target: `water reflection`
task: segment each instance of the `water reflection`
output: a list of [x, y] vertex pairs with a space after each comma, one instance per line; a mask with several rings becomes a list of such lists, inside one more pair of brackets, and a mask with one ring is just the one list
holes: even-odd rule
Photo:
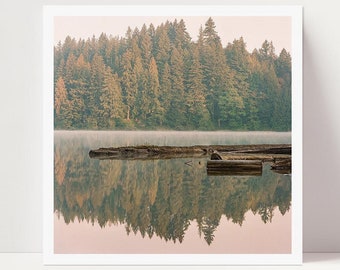
[[264, 166], [262, 176], [206, 176], [206, 159], [193, 159], [190, 167], [186, 164], [189, 159], [155, 160], [142, 161], [132, 160], [93, 160], [88, 157], [88, 150], [80, 140], [68, 140], [55, 140], [55, 184], [54, 207], [56, 212], [61, 214], [67, 224], [76, 220], [97, 223], [102, 227], [118, 224], [124, 224], [127, 234], [139, 232], [142, 236], [151, 238], [156, 236], [167, 241], [182, 242], [191, 221], [197, 221], [199, 232], [209, 246], [214, 240], [214, 233], [219, 225], [222, 216], [241, 226], [245, 219], [245, 214], [250, 210], [255, 214], [260, 215], [263, 223], [272, 222], [274, 209], [278, 208], [282, 216], [290, 209], [291, 195], [291, 176], [271, 173], [269, 164]]

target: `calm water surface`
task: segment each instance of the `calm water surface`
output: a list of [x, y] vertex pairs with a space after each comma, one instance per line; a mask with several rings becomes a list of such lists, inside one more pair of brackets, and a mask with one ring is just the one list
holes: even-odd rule
[[170, 145], [185, 146], [189, 145], [234, 144], [291, 143], [291, 133], [259, 132], [151, 132], [133, 131], [129, 132], [65, 131], [55, 131], [55, 178], [54, 208], [55, 212], [55, 253], [291, 253], [291, 176], [272, 173], [269, 164], [265, 164], [262, 176], [206, 176], [206, 158], [195, 159], [139, 160], [102, 160], [90, 159], [88, 155], [89, 150], [101, 147], [112, 147], [145, 144], [154, 145]]

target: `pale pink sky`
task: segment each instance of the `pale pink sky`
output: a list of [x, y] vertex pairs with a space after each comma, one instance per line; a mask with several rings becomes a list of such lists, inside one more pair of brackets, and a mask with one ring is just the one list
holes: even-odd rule
[[97, 223], [93, 225], [86, 222], [79, 223], [78, 221], [66, 225], [62, 216], [59, 220], [56, 214], [54, 223], [55, 227], [54, 236], [54, 252], [68, 254], [72, 253], [83, 254], [137, 254], [141, 253], [146, 254], [212, 254], [287, 254], [291, 253], [291, 213], [287, 212], [283, 217], [276, 207], [274, 212], [274, 216], [271, 223], [264, 224], [259, 215], [255, 215], [250, 211], [246, 212], [245, 220], [242, 227], [229, 221], [223, 215], [220, 224], [214, 234], [215, 238], [210, 246], [207, 245], [203, 237], [199, 237], [198, 233], [197, 222], [192, 222], [185, 235], [182, 243], [166, 242], [155, 235], [151, 240], [148, 237], [142, 238], [140, 234], [134, 235], [132, 231], [129, 236], [126, 233], [124, 225], [100, 227]]
[[[63, 17], [59, 16], [54, 18], [55, 28], [55, 44], [59, 41], [63, 42], [66, 36], [69, 35], [77, 39], [81, 38], [86, 39], [95, 35], [97, 38], [103, 32], [108, 35], [117, 36], [124, 36], [129, 25], [133, 29], [136, 27], [141, 28], [144, 23], [148, 26], [152, 23], [156, 27], [167, 20], [171, 21], [184, 19], [188, 31], [193, 40], [196, 40], [201, 24], [203, 27], [208, 18], [203, 16], [179, 17], [135, 16], [131, 17], [127, 16], [116, 17], [100, 16], [65, 16]], [[216, 26], [216, 30], [221, 38], [223, 46], [242, 36], [246, 42], [248, 51], [252, 51], [255, 48], [260, 48], [265, 39], [273, 42], [277, 55], [284, 47], [287, 51], [291, 51], [291, 17], [269, 16], [242, 16], [235, 17], [229, 16], [212, 16]]]

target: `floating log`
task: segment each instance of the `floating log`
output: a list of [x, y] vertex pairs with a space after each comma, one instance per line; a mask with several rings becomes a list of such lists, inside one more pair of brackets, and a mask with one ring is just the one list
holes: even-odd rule
[[274, 165], [273, 163], [272, 168], [284, 168], [291, 167], [291, 158], [287, 158], [285, 159], [275, 159], [274, 161]]
[[255, 175], [259, 176], [262, 175], [262, 161], [260, 160], [210, 160], [208, 161], [207, 162], [207, 174], [210, 175]]
[[216, 151], [221, 152], [219, 153], [226, 152], [240, 153], [259, 154], [278, 154], [291, 155], [291, 144], [263, 144], [257, 145], [259, 144], [255, 144], [253, 145], [211, 145], [210, 147]]
[[89, 153], [90, 158], [103, 159], [161, 159], [197, 157], [208, 157], [209, 155], [217, 152], [224, 160], [224, 155], [228, 155], [230, 159], [263, 159], [259, 156], [264, 155], [271, 156], [266, 160], [273, 160], [273, 156], [278, 154], [282, 155], [290, 150], [292, 146], [285, 144], [274, 145], [270, 144], [268, 145], [201, 145], [180, 147], [174, 146], [154, 146], [148, 145], [136, 146], [100, 148], [95, 150], [91, 150]]
[[[260, 160], [263, 162], [273, 162], [276, 160], [281, 160], [288, 159], [292, 156], [285, 154], [273, 154], [253, 153], [246, 153], [234, 152], [231, 152], [227, 153], [219, 153], [220, 156], [222, 160]], [[210, 158], [213, 160], [213, 157]]]
[[276, 158], [271, 166], [271, 169], [277, 173], [284, 174], [291, 174], [291, 158], [287, 158], [285, 159], [279, 159], [278, 161]]
[[131, 147], [105, 148], [100, 148], [96, 150], [91, 150], [89, 153], [90, 158], [103, 159], [140, 159], [144, 160], [151, 159], [169, 159], [174, 158], [203, 157], [207, 156], [209, 152], [209, 148], [202, 146], [176, 147], [174, 146], [135, 146]]

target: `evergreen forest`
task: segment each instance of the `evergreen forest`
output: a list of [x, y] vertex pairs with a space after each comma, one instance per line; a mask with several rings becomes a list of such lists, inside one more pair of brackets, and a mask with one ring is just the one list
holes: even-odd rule
[[156, 27], [151, 25], [133, 29], [128, 28], [124, 37], [112, 36], [103, 33], [98, 37], [77, 40], [69, 36], [54, 47], [54, 129], [119, 130], [260, 130], [291, 131], [291, 57], [289, 52], [283, 48], [277, 55], [272, 41], [265, 40], [261, 48], [248, 52], [245, 41], [242, 36], [223, 47], [213, 19], [209, 18], [204, 26], [200, 27], [198, 36], [194, 40], [187, 31], [184, 20], [167, 21]]

